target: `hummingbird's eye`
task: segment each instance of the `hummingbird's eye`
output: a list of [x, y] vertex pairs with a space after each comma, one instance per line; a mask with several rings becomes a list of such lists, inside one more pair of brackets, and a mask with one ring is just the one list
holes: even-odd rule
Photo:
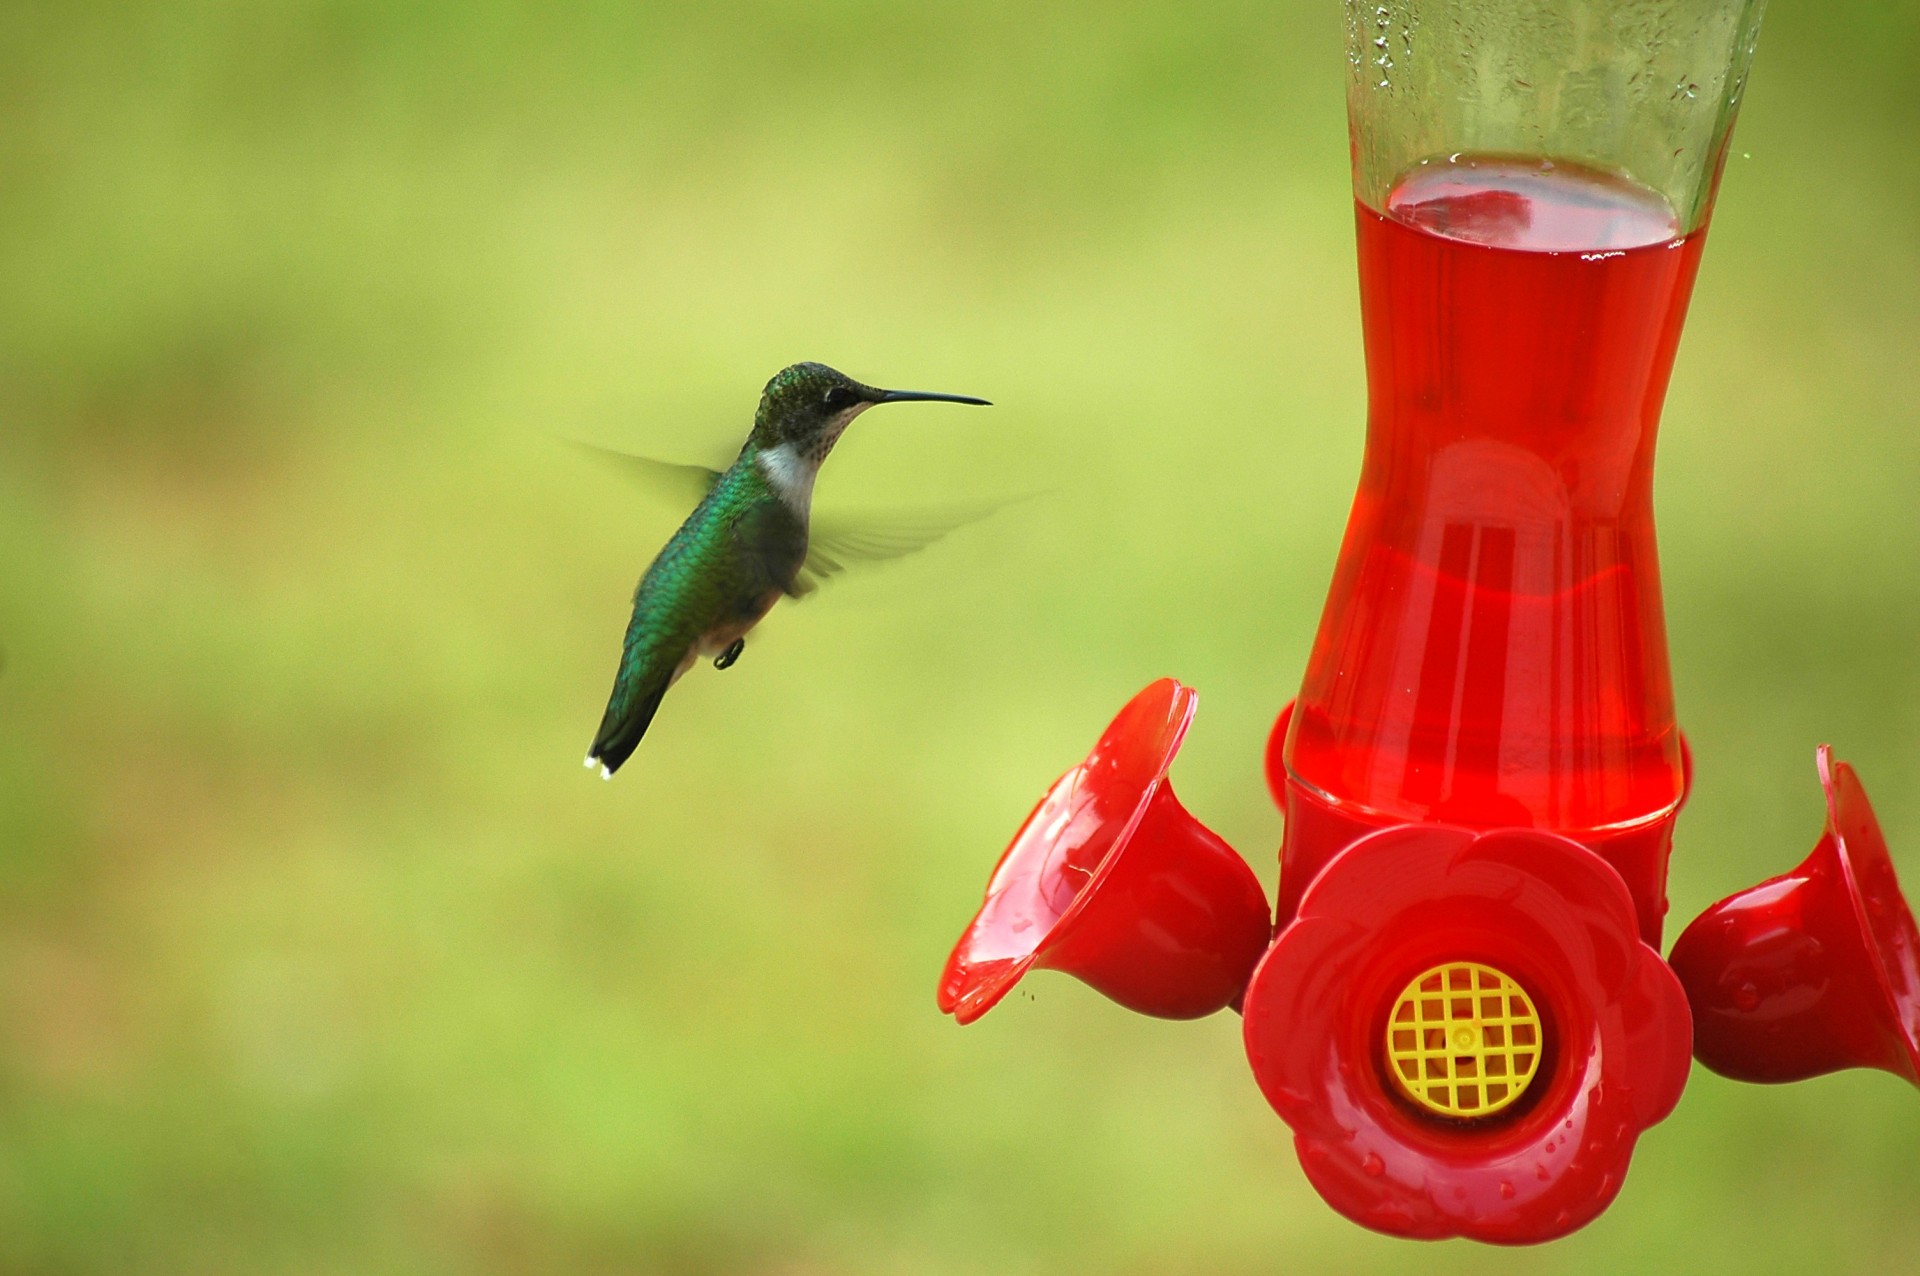
[[824, 406], [831, 411], [837, 411], [851, 405], [856, 398], [851, 391], [841, 386], [835, 386], [828, 389], [824, 396]]

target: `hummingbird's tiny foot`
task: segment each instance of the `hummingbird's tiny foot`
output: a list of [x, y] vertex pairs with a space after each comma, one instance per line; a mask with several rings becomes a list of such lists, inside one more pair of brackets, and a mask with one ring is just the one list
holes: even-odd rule
[[724, 670], [732, 666], [737, 660], [744, 650], [744, 638], [737, 638], [719, 655], [714, 659], [714, 669], [719, 670]]

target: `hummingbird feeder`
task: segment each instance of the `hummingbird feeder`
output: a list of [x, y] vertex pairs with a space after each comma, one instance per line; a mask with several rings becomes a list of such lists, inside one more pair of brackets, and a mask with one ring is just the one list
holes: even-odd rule
[[1369, 411], [1359, 487], [1299, 696], [1279, 713], [1264, 761], [1285, 822], [1274, 911], [1241, 859], [1179, 806], [1165, 777], [1197, 705], [1194, 691], [1164, 679], [1138, 694], [1022, 825], [941, 978], [939, 1007], [971, 1023], [1035, 965], [1064, 970], [1139, 1012], [1179, 1019], [1236, 1007], [1255, 1083], [1290, 1128], [1307, 1178], [1334, 1208], [1364, 1226], [1399, 1236], [1530, 1244], [1564, 1235], [1596, 1217], [1620, 1191], [1637, 1138], [1677, 1104], [1693, 1057], [1731, 1078], [1782, 1082], [1850, 1066], [1881, 1067], [1920, 1085], [1920, 939], [1865, 793], [1851, 768], [1819, 750], [1827, 830], [1805, 864], [1709, 908], [1661, 960], [1668, 856], [1692, 765], [1674, 718], [1653, 522], [1652, 465], [1658, 420], [1764, 0], [1680, 0], [1651, 9], [1592, 0], [1347, 0], [1348, 100]]

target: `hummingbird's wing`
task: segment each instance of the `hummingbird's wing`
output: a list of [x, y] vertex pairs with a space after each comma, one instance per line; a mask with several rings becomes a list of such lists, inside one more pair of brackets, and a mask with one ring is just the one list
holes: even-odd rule
[[583, 452], [592, 455], [629, 476], [652, 488], [663, 496], [691, 507], [703, 499], [721, 477], [721, 471], [700, 465], [667, 462], [569, 438], [569, 443]]
[[792, 591], [796, 598], [810, 593], [829, 578], [856, 564], [900, 558], [926, 547], [957, 528], [983, 518], [1001, 507], [998, 502], [924, 510], [816, 514], [811, 521], [807, 553]]

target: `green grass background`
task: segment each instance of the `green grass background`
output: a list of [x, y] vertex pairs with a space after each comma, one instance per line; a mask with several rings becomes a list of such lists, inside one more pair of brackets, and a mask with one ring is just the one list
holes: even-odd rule
[[[1645, 1137], [1618, 1204], [1575, 1238], [1528, 1251], [1390, 1242], [1321, 1206], [1245, 1068], [1234, 1018], [1151, 1023], [1046, 973], [966, 1031], [935, 1014], [932, 984], [1008, 833], [1132, 690], [1165, 673], [1201, 689], [1201, 715], [1174, 775], [1184, 800], [1271, 878], [1280, 826], [1259, 776], [1264, 731], [1299, 679], [1355, 480], [1363, 410], [1336, 6], [1328, 3], [592, 3], [15, 0], [0, 6], [0, 1019], [0, 1269], [10, 1273], [1111, 1273], [1910, 1272], [1920, 1268], [1920, 1095], [1880, 1072], [1756, 1089], [1697, 1072], [1677, 1113]], [[1658, 488], [1675, 683], [1699, 770], [1672, 871], [1673, 922], [1801, 857], [1820, 826], [1812, 747], [1828, 739], [1861, 768], [1908, 880], [1920, 885], [1920, 161], [1920, 5], [1776, 3], [1768, 20], [1667, 410]], [[848, 503], [1053, 490], [773, 618], [734, 671], [688, 678], [619, 782], [602, 786], [578, 766], [602, 707], [633, 581], [677, 517], [550, 438], [570, 434], [691, 461], [735, 446], [766, 376], [806, 357], [885, 383], [987, 395], [995, 409], [899, 408], [864, 419], [833, 459], [819, 495]]]

